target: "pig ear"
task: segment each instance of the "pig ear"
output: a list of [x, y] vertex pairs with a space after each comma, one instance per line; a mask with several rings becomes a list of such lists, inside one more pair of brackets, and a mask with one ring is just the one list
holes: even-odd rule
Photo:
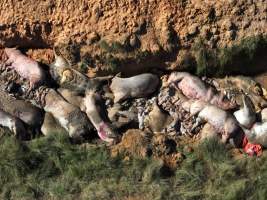
[[114, 76], [116, 77], [121, 77], [121, 72], [119, 72], [119, 73]]

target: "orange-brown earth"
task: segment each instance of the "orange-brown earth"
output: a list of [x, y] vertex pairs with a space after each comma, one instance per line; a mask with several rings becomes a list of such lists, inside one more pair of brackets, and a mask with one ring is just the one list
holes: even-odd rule
[[[80, 48], [82, 57], [86, 57], [90, 68], [90, 75], [100, 75], [108, 72], [119, 71], [129, 75], [137, 73], [153, 68], [176, 69], [183, 69], [190, 60], [191, 55], [190, 49], [199, 38], [203, 39], [210, 48], [229, 46], [245, 38], [266, 33], [267, 28], [266, 15], [267, 5], [266, 0], [255, 1], [251, 0], [222, 0], [216, 1], [208, 0], [204, 1], [200, 0], [147, 0], [143, 1], [127, 0], [79, 0], [75, 1], [67, 0], [42, 0], [37, 2], [33, 0], [2, 0], [0, 4], [0, 46], [16, 46], [35, 49], [42, 48], [49, 48], [47, 55], [41, 53], [42, 49], [34, 55], [42, 54], [42, 61], [51, 62], [51, 49], [55, 46], [63, 46], [67, 44], [74, 44]], [[118, 67], [118, 60], [124, 60]]]

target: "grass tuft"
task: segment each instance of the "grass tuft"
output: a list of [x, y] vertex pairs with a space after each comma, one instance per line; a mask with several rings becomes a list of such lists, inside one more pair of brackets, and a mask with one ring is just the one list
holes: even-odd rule
[[115, 41], [110, 43], [110, 44], [106, 41], [105, 40], [101, 40], [99, 43], [99, 47], [108, 53], [124, 53], [128, 51], [128, 50], [127, 46], [122, 44], [119, 42]]

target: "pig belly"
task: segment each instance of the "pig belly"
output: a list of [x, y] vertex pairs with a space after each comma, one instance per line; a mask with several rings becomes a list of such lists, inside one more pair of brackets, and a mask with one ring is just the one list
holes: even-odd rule
[[13, 63], [12, 65], [13, 67], [20, 76], [24, 78], [29, 79], [30, 77], [30, 73], [31, 73], [29, 69], [27, 69], [24, 65], [20, 64]]
[[201, 99], [205, 98], [205, 97], [207, 93], [207, 89], [201, 84], [200, 85], [194, 82], [195, 81], [189, 78], [184, 78], [180, 83], [179, 81], [178, 88], [181, 89], [184, 95], [189, 98], [197, 99]]
[[217, 131], [221, 133], [224, 131], [224, 126], [226, 121], [225, 120], [227, 117], [227, 113], [221, 111], [214, 107], [207, 107], [209, 108], [205, 108], [199, 113], [199, 117], [202, 118], [211, 124], [216, 130]]
[[30, 79], [33, 76], [38, 76], [39, 74], [38, 64], [31, 60], [26, 58], [18, 58], [12, 65], [17, 72], [24, 78]]

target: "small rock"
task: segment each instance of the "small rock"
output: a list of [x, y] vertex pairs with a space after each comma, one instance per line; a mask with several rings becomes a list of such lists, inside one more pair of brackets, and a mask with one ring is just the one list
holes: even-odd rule
[[93, 10], [93, 16], [96, 22], [97, 21], [98, 21], [100, 17], [104, 16], [103, 15], [103, 11], [98, 7], [95, 7]]
[[130, 46], [133, 48], [134, 48], [140, 45], [140, 42], [137, 36], [135, 35], [131, 35], [129, 41]]
[[192, 24], [188, 29], [188, 34], [191, 35], [195, 35], [198, 31], [198, 24], [196, 23]]
[[234, 40], [236, 37], [236, 32], [232, 30], [226, 32], [226, 37], [230, 40]]
[[217, 35], [215, 34], [219, 34], [218, 28], [217, 27], [213, 27], [211, 30], [212, 34]]
[[160, 46], [158, 44], [154, 43], [151, 47], [150, 51], [153, 53], [156, 53], [160, 51]]
[[230, 19], [225, 20], [222, 24], [222, 29], [224, 30], [228, 30], [229, 31], [233, 29], [235, 25], [234, 24]]
[[90, 33], [87, 37], [87, 42], [86, 40], [87, 45], [90, 45], [100, 40], [100, 36], [95, 32]]
[[249, 27], [251, 23], [250, 21], [246, 20], [244, 20], [242, 24], [242, 28], [245, 29]]
[[212, 33], [209, 27], [206, 26], [201, 29], [201, 33], [200, 33], [202, 37], [208, 40], [212, 37]]

